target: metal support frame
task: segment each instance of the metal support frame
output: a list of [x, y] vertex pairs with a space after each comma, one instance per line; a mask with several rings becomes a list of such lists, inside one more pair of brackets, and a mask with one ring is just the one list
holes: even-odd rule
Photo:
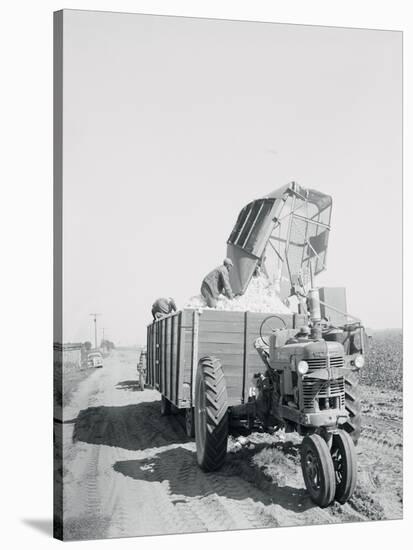
[[198, 310], [194, 310], [193, 315], [193, 320], [192, 343], [192, 364], [191, 387], [191, 404], [193, 407], [195, 396], [195, 382], [196, 374], [198, 363], [198, 350], [199, 328], [199, 318], [200, 314]]

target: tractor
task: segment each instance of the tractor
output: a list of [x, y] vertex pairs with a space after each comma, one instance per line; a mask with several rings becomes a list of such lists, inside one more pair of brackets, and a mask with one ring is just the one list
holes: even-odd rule
[[356, 483], [357, 463], [355, 450], [361, 431], [361, 415], [357, 371], [363, 367], [367, 350], [367, 340], [362, 322], [347, 313], [345, 288], [316, 287], [315, 279], [325, 269], [332, 208], [332, 197], [292, 182], [265, 197], [252, 201], [242, 209], [227, 242], [227, 255], [234, 263], [229, 275], [232, 288], [236, 295], [245, 294], [253, 277], [265, 277], [278, 299], [284, 301], [284, 314], [274, 305], [274, 314], [252, 311], [234, 311], [205, 308], [186, 308], [153, 321], [147, 328], [148, 385], [162, 393], [161, 414], [166, 415], [173, 411], [184, 414], [187, 437], [195, 436], [198, 464], [205, 471], [218, 470], [225, 461], [229, 432], [262, 430], [273, 433], [281, 429], [302, 435], [301, 462], [304, 481], [311, 499], [322, 508], [334, 501], [344, 503], [351, 497]]
[[[314, 278], [325, 268], [332, 204], [332, 197], [314, 190], [306, 189], [293, 182], [268, 196], [252, 202], [242, 210], [228, 241], [227, 253], [235, 265], [230, 275], [233, 290], [239, 295], [245, 292], [252, 277], [261, 271], [277, 287], [284, 302], [293, 308], [297, 321], [294, 328], [286, 328], [285, 316], [271, 315], [263, 320], [254, 346], [263, 363], [263, 369], [254, 373], [250, 382], [248, 400], [244, 405], [227, 407], [228, 427], [243, 423], [251, 430], [258, 428], [273, 432], [281, 428], [288, 432], [294, 431], [303, 437], [301, 447], [301, 464], [305, 485], [312, 500], [321, 507], [327, 507], [333, 500], [344, 503], [350, 498], [355, 488], [357, 473], [356, 447], [361, 429], [361, 412], [357, 386], [357, 371], [364, 365], [368, 342], [363, 325], [360, 320], [346, 313], [345, 289], [317, 289]], [[201, 450], [206, 442], [202, 441], [201, 413], [195, 414], [195, 426]], [[219, 432], [220, 426], [212, 423], [208, 429]], [[204, 453], [197, 455], [202, 468]], [[204, 401], [205, 409], [208, 415], [208, 403]], [[268, 332], [268, 323], [273, 325]]]

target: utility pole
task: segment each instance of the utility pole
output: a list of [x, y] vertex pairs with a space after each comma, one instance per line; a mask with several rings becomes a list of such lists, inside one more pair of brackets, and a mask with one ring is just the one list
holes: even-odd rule
[[91, 313], [90, 316], [92, 316], [94, 319], [94, 323], [95, 341], [95, 349], [99, 348], [98, 347], [97, 342], [97, 316], [99, 316], [102, 314], [98, 313]]

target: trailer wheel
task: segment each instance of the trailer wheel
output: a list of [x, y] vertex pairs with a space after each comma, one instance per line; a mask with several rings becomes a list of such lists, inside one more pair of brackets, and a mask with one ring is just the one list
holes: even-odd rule
[[226, 456], [228, 436], [228, 419], [227, 390], [221, 362], [215, 357], [206, 356], [200, 359], [197, 370], [195, 386], [195, 404], [194, 411], [196, 444], [198, 465], [205, 471], [211, 471], [219, 469], [222, 465]]
[[349, 414], [349, 420], [342, 425], [342, 428], [349, 433], [355, 445], [357, 445], [361, 430], [361, 403], [358, 385], [358, 376], [352, 372], [345, 378], [345, 405], [346, 409]]
[[335, 495], [336, 487], [335, 475], [333, 461], [327, 444], [323, 438], [317, 434], [311, 434], [313, 435], [304, 437], [301, 448], [301, 463], [303, 475], [306, 487], [309, 494], [314, 503], [321, 507], [327, 507], [333, 500]]
[[339, 430], [339, 432], [333, 435], [331, 454], [334, 466], [336, 481], [336, 487], [335, 498], [339, 503], [344, 504], [352, 495], [355, 488], [357, 477], [357, 460], [355, 448], [353, 440], [349, 434], [343, 430]]
[[161, 415], [163, 416], [167, 416], [171, 415], [171, 402], [166, 398], [162, 395], [161, 398]]
[[194, 409], [192, 408], [187, 408], [189, 409], [185, 409], [185, 430], [187, 437], [192, 438], [196, 437], [195, 436], [194, 417]]

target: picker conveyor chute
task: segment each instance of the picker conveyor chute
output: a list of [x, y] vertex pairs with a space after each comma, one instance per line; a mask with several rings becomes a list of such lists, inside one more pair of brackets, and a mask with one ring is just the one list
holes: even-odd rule
[[293, 182], [264, 197], [251, 202], [242, 209], [232, 232], [227, 242], [227, 256], [233, 260], [234, 268], [230, 274], [230, 281], [234, 293], [239, 295], [245, 292], [256, 269], [260, 267], [274, 285], [279, 285], [281, 299], [288, 297], [292, 284], [298, 284], [307, 289], [312, 286], [312, 278], [325, 269], [332, 204], [331, 197], [317, 191], [304, 188]]

